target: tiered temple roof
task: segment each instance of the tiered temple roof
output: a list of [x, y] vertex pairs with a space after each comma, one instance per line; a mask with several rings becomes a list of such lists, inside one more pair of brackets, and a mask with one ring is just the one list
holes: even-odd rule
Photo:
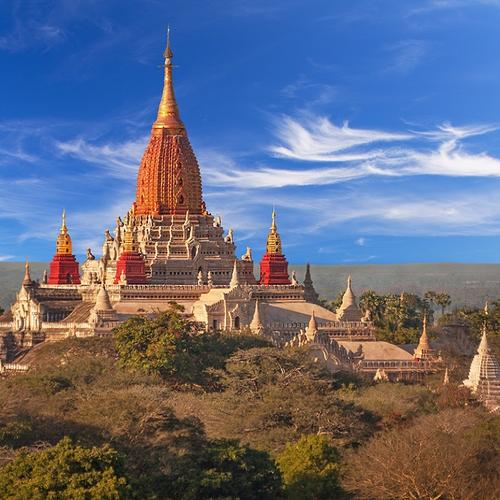
[[168, 36], [166, 49], [164, 55], [164, 86], [156, 120], [153, 125], [150, 140], [143, 157], [139, 171], [137, 182], [137, 193], [134, 208], [135, 215], [163, 215], [184, 214], [188, 212], [193, 215], [202, 214], [205, 210], [202, 195], [201, 177], [198, 163], [193, 151], [184, 125], [181, 119], [174, 92], [172, 72], [173, 53], [170, 46], [170, 40]]

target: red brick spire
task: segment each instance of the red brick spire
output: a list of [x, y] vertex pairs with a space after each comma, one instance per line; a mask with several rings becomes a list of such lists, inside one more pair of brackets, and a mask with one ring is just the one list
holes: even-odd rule
[[62, 222], [60, 232], [57, 239], [56, 248], [56, 252], [50, 265], [50, 274], [48, 278], [48, 283], [52, 285], [76, 284], [80, 284], [79, 265], [75, 257], [72, 252], [72, 241], [66, 223], [66, 213], [64, 209], [62, 217]]
[[288, 276], [288, 263], [282, 252], [281, 238], [277, 230], [276, 219], [276, 213], [273, 208], [272, 217], [272, 222], [268, 236], [266, 247], [266, 251], [260, 263], [260, 284], [267, 285], [288, 285], [291, 283]]
[[136, 200], [134, 207], [136, 215], [161, 215], [184, 214], [188, 211], [194, 215], [203, 213], [204, 207], [202, 196], [201, 178], [198, 163], [188, 139], [186, 130], [180, 116], [174, 92], [172, 76], [172, 63], [173, 53], [170, 47], [169, 35], [167, 35], [167, 45], [164, 55], [165, 61], [164, 65], [165, 71], [163, 92], [156, 120], [153, 125], [150, 140], [143, 157], [138, 175]]

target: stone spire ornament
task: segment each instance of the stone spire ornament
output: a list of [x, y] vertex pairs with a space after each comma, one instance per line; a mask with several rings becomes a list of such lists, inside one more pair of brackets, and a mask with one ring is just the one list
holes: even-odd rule
[[238, 264], [236, 259], [235, 258], [234, 265], [231, 280], [229, 286], [232, 289], [237, 287], [240, 285], [239, 280]]
[[96, 297], [95, 310], [101, 312], [108, 312], [114, 310], [109, 297], [108, 293], [104, 284], [102, 284]]
[[314, 338], [318, 330], [318, 327], [315, 315], [314, 309], [313, 308], [312, 312], [308, 325], [305, 331], [307, 339], [310, 341], [314, 340]]
[[427, 332], [427, 315], [425, 312], [423, 319], [422, 328], [422, 332], [417, 346], [414, 353], [414, 358], [421, 360], [432, 359], [436, 357], [435, 350], [431, 348]]
[[260, 335], [262, 334], [264, 330], [264, 326], [262, 324], [260, 316], [260, 312], [259, 301], [260, 300], [256, 299], [255, 304], [255, 308], [253, 317], [251, 322], [249, 326], [252, 333], [256, 335]]
[[102, 283], [97, 294], [96, 301], [89, 318], [89, 323], [95, 328], [99, 328], [105, 326], [110, 323], [118, 320], [118, 315], [114, 309], [110, 300], [105, 284]]
[[338, 320], [343, 321], [347, 321], [356, 322], [361, 321], [362, 317], [362, 313], [357, 304], [355, 295], [352, 289], [352, 279], [349, 274], [347, 281], [347, 286], [343, 296], [341, 305], [336, 312]]
[[27, 259], [25, 263], [25, 271], [23, 280], [22, 284], [24, 287], [31, 286], [33, 283], [30, 273], [30, 265], [28, 259]]
[[313, 281], [311, 275], [310, 263], [306, 263], [306, 268], [304, 282], [304, 297], [306, 301], [317, 304], [319, 299], [319, 296], [315, 289], [313, 285]]
[[488, 408], [494, 411], [500, 411], [500, 365], [490, 350], [487, 337], [486, 322], [483, 326], [482, 337], [477, 352], [472, 361], [469, 372], [468, 378], [462, 383], [470, 389], [473, 394]]

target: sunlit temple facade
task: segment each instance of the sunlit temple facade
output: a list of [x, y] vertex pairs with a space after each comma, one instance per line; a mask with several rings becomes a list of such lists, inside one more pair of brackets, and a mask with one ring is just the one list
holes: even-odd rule
[[225, 232], [220, 218], [210, 214], [203, 199], [201, 172], [176, 101], [172, 77], [172, 51], [168, 42], [164, 57], [164, 85], [157, 116], [138, 171], [135, 202], [125, 216], [117, 218], [114, 231], [105, 230], [100, 258], [88, 249], [86, 261], [80, 266], [74, 255], [69, 225], [64, 214], [49, 272], [38, 282], [32, 281], [28, 263], [23, 281], [12, 308], [0, 318], [3, 362], [10, 361], [20, 352], [44, 341], [53, 341], [73, 336], [79, 337], [109, 335], [117, 325], [134, 315], [156, 313], [169, 308], [172, 301], [182, 305], [187, 317], [200, 324], [200, 329], [246, 331], [269, 337], [277, 346], [308, 345], [318, 358], [324, 359], [331, 367], [353, 368], [369, 373], [384, 370], [393, 377], [411, 378], [413, 374], [432, 370], [432, 360], [421, 359], [389, 343], [376, 341], [371, 321], [358, 307], [350, 278], [340, 308], [333, 312], [319, 305], [308, 265], [303, 284], [299, 283], [294, 272], [290, 275], [278, 227], [277, 213], [273, 209], [265, 253], [259, 265], [260, 277], [254, 275], [255, 264], [249, 247], [240, 258], [236, 254], [236, 244], [232, 228]]

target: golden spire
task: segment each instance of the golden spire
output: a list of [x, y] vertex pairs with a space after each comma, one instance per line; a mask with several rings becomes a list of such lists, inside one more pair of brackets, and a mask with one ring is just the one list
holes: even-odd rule
[[60, 232], [57, 239], [56, 248], [56, 255], [72, 255], [72, 241], [70, 236], [68, 230], [66, 223], [66, 212], [67, 211], [63, 210], [61, 227]]
[[67, 210], [63, 209], [62, 217], [61, 234], [65, 234], [67, 233], [66, 218], [66, 211]]
[[173, 85], [172, 70], [173, 66], [172, 63], [173, 53], [170, 46], [170, 29], [168, 26], [167, 33], [167, 45], [164, 54], [164, 71], [164, 84], [162, 96], [158, 111], [157, 119], [153, 126], [153, 131], [166, 131], [173, 135], [177, 135], [185, 133], [184, 125], [181, 119], [175, 97]]
[[282, 255], [282, 248], [281, 239], [279, 234], [277, 230], [276, 219], [276, 212], [273, 208], [272, 217], [272, 222], [268, 236], [267, 241], [266, 250], [268, 254], [277, 254]]

